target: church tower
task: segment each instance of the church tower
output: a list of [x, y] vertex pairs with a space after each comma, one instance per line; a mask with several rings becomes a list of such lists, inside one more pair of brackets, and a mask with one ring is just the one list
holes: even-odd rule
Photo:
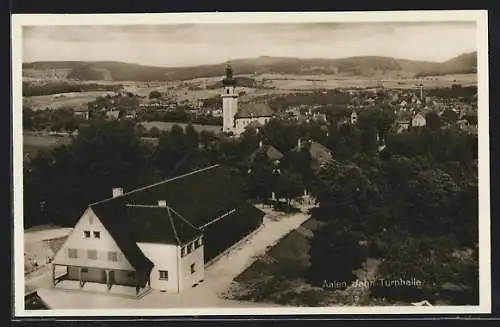
[[232, 67], [228, 64], [226, 70], [226, 77], [222, 80], [223, 88], [221, 96], [223, 103], [223, 132], [234, 132], [236, 126], [235, 121], [235, 116], [237, 112], [238, 99], [238, 95], [235, 90], [236, 85], [236, 81], [233, 77]]

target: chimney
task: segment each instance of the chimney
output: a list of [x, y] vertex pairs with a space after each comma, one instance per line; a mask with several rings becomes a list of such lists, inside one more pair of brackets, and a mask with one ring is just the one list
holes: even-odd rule
[[123, 188], [119, 187], [115, 188], [113, 188], [112, 191], [113, 198], [115, 198], [123, 195]]
[[158, 206], [161, 207], [167, 207], [167, 205], [166, 200], [159, 200], [158, 202]]
[[260, 140], [259, 143], [259, 148], [262, 148], [263, 144], [262, 140]]

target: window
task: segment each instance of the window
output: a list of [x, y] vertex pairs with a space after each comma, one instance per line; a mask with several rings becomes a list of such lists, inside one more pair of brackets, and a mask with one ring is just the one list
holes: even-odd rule
[[202, 242], [201, 238], [200, 238], [196, 240], [195, 243], [195, 247], [197, 250], [197, 248], [201, 247], [202, 243]]
[[190, 265], [190, 270], [192, 275], [195, 271], [195, 264], [194, 263]]
[[227, 88], [226, 93], [229, 94], [230, 92], [229, 88], [228, 90]]
[[118, 253], [113, 251], [112, 252], [108, 252], [108, 260], [110, 261], [117, 262], [118, 260]]
[[187, 254], [191, 253], [192, 251], [192, 247], [191, 249], [192, 244], [191, 243], [187, 245]]
[[181, 257], [184, 257], [186, 254], [186, 249], [187, 248], [183, 247], [181, 249]]
[[90, 231], [86, 230], [84, 232], [84, 237], [86, 238], [90, 238]]
[[88, 269], [86, 268], [82, 268], [81, 271], [83, 273], [88, 273]]
[[100, 232], [98, 231], [94, 231], [93, 234], [94, 238], [99, 239], [100, 239]]
[[68, 257], [71, 258], [78, 258], [78, 253], [77, 249], [73, 249], [72, 248], [68, 249]]
[[168, 280], [168, 271], [164, 270], [159, 270], [159, 279], [162, 280]]
[[95, 260], [97, 259], [97, 251], [95, 250], [88, 250], [87, 253], [88, 259]]

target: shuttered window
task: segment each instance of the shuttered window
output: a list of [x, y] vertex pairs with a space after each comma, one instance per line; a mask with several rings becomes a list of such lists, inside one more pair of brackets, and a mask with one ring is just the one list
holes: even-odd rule
[[95, 260], [97, 259], [97, 251], [95, 250], [88, 250], [87, 253], [88, 259]]
[[71, 258], [78, 258], [78, 253], [77, 249], [69, 248], [68, 251], [68, 257]]
[[117, 262], [118, 260], [118, 253], [113, 251], [109, 252], [108, 253], [108, 260], [113, 262]]

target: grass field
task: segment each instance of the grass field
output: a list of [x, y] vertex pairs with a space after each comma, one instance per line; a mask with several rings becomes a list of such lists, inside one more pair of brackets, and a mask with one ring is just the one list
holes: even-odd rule
[[[231, 288], [226, 294], [227, 298], [231, 299], [279, 304], [286, 305], [316, 307], [321, 306], [356, 305], [379, 305], [384, 302], [372, 298], [368, 288], [350, 287], [344, 290], [340, 289], [328, 289], [313, 286], [307, 282], [308, 269], [310, 265], [309, 248], [310, 250], [309, 240], [319, 224], [315, 219], [309, 219], [298, 228], [289, 233], [274, 246], [269, 249], [266, 254], [256, 261], [235, 279]], [[378, 260], [368, 259], [356, 273], [359, 280], [373, 280], [378, 266]]]
[[57, 136], [41, 134], [28, 133], [24, 132], [23, 135], [23, 155], [29, 154], [31, 156], [35, 155], [41, 150], [49, 150], [58, 146], [62, 144], [68, 144], [72, 139], [68, 136]]
[[[282, 90], [305, 89], [303, 90], [361, 87], [369, 88], [382, 86], [385, 88], [404, 88], [402, 89], [415, 88], [421, 81], [421, 79], [411, 78], [397, 78], [385, 79], [382, 77], [379, 79], [373, 78], [351, 77], [343, 77], [335, 75], [303, 76], [289, 75], [269, 75], [261, 77], [268, 80], [269, 85]], [[473, 85], [477, 85], [477, 75], [473, 74], [464, 74], [462, 75], [450, 75], [425, 77], [423, 83], [425, 88], [449, 87], [454, 83], [458, 83], [464, 86]]]
[[[139, 123], [147, 130], [149, 130], [154, 127], [161, 131], [170, 131], [174, 125], [177, 125], [185, 129], [188, 124], [184, 123], [163, 122], [157, 121], [153, 121], [155, 122], [145, 122]], [[212, 125], [208, 125], [192, 124], [195, 130], [199, 133], [202, 131], [206, 131], [216, 133], [216, 134], [221, 132], [222, 128], [222, 126]]]
[[231, 299], [260, 302], [266, 302], [298, 306], [319, 306], [322, 302], [326, 292], [322, 289], [313, 287], [306, 282], [306, 276], [307, 270], [310, 265], [309, 258], [309, 241], [308, 236], [301, 232], [305, 229], [310, 233], [312, 227], [311, 218], [297, 229], [289, 233], [274, 246], [270, 248], [264, 256], [256, 261], [236, 278], [231, 289], [227, 292], [226, 296]]
[[27, 97], [23, 97], [23, 107], [27, 107], [31, 108], [35, 110], [42, 110], [47, 108], [52, 109], [57, 109], [63, 107], [70, 107], [75, 108], [82, 107], [87, 107], [87, 103], [92, 101], [100, 96], [104, 96], [108, 94], [112, 94], [114, 92], [100, 91], [93, 91], [89, 92], [79, 92], [59, 94]]

